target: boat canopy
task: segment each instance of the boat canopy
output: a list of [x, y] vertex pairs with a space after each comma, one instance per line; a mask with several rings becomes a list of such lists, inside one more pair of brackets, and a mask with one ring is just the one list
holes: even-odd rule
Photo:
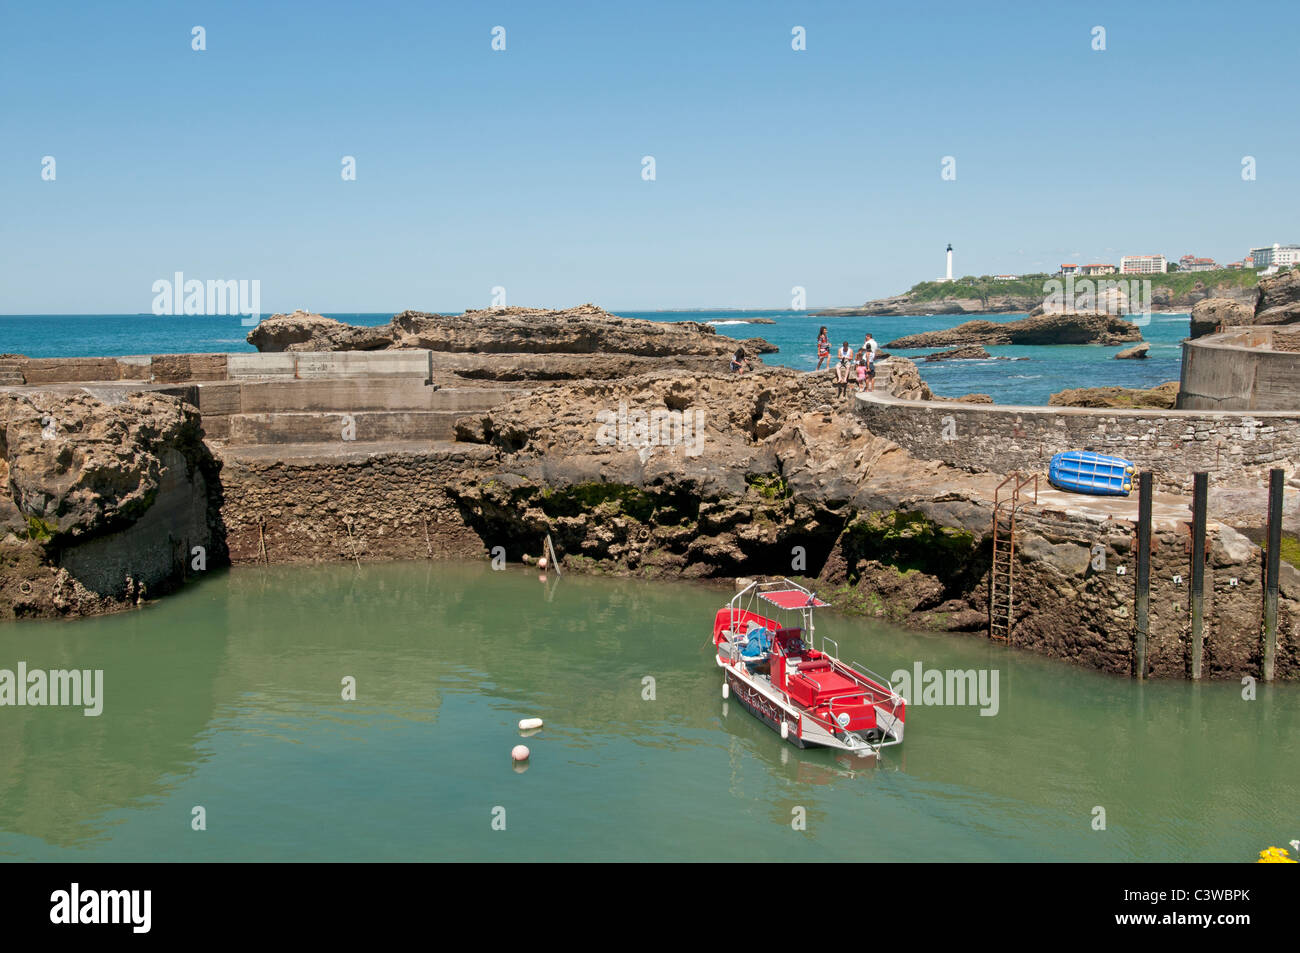
[[829, 603], [817, 599], [815, 595], [802, 588], [793, 588], [771, 591], [764, 591], [759, 593], [760, 598], [784, 610], [796, 610], [800, 609], [829, 607]]

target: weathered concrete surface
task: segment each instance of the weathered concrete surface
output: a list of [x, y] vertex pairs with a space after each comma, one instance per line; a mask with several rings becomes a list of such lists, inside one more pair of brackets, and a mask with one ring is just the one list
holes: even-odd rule
[[1184, 342], [1178, 407], [1182, 409], [1241, 410], [1300, 410], [1300, 332], [1278, 328], [1249, 326], [1238, 328]]
[[59, 382], [92, 381], [110, 381], [120, 379], [123, 374], [118, 363], [114, 358], [84, 358], [44, 359], [31, 358], [26, 360], [22, 368], [22, 374], [26, 384], [39, 384]]
[[484, 541], [467, 527], [459, 509], [446, 487], [492, 453], [486, 448], [453, 443], [397, 441], [378, 443], [352, 443], [345, 446], [297, 445], [222, 448], [217, 452], [222, 460], [223, 520], [232, 564], [267, 562], [282, 563], [381, 559], [476, 558], [484, 555]]
[[297, 351], [288, 353], [231, 354], [227, 356], [227, 371], [229, 380], [264, 379], [284, 379], [397, 378], [432, 379], [429, 353], [419, 351], [337, 352]]
[[464, 411], [450, 410], [433, 411], [417, 410], [379, 411], [360, 410], [351, 412], [333, 411], [254, 413], [238, 413], [230, 416], [226, 440], [233, 445], [318, 443], [337, 444], [355, 441], [372, 442], [400, 439], [449, 440], [453, 436], [455, 423]]

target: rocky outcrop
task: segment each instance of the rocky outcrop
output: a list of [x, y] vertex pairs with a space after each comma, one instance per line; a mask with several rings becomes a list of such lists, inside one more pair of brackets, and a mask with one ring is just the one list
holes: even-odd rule
[[1260, 281], [1255, 304], [1255, 312], [1251, 323], [1261, 325], [1290, 324], [1300, 320], [1300, 269], [1291, 269]]
[[[1025, 313], [1036, 315], [1051, 309], [1052, 297], [1047, 293], [1048, 282], [1065, 280], [1055, 276], [1030, 276], [1013, 283], [1014, 291], [997, 282], [971, 283], [960, 279], [937, 289], [933, 283], [924, 283], [903, 294], [870, 301], [858, 307], [836, 308], [815, 312], [815, 316], [919, 316], [957, 314]], [[1196, 281], [1188, 288], [1177, 290], [1161, 283], [1163, 276], [1144, 276], [1141, 280], [1152, 281], [1150, 305], [1153, 311], [1186, 311], [1205, 298], [1224, 298], [1249, 304], [1255, 299], [1254, 286], [1243, 286], [1237, 276]], [[1134, 277], [1117, 275], [1074, 279], [1082, 289], [1088, 281], [1101, 295], [1095, 307], [1105, 310], [1107, 300], [1116, 305], [1109, 310], [1120, 313], [1128, 309], [1126, 292], [1113, 287], [1101, 292], [1105, 281], [1122, 282]], [[1074, 307], [1093, 307], [1077, 303]]]
[[1004, 313], [1026, 313], [1041, 304], [1044, 295], [991, 295], [987, 300], [973, 297], [956, 297], [938, 300], [931, 299], [916, 300], [909, 294], [905, 294], [869, 301], [858, 307], [834, 308], [815, 312], [814, 316], [920, 316], [958, 314]]
[[[495, 453], [492, 459], [448, 488], [475, 534], [516, 558], [537, 551], [549, 534], [567, 566], [587, 571], [653, 577], [800, 576], [841, 610], [877, 616], [911, 627], [976, 632], [986, 628], [992, 494], [1000, 475], [976, 475], [913, 457], [832, 404], [833, 379], [776, 368], [741, 379], [665, 372], [626, 382], [569, 384], [461, 421], [461, 437]], [[1016, 645], [1111, 672], [1128, 672], [1132, 663], [1131, 577], [1091, 570], [1098, 543], [1109, 566], [1131, 559], [1132, 524], [1065, 513], [1058, 503], [1024, 510], [1018, 528]], [[1249, 672], [1257, 662], [1251, 642], [1223, 620], [1245, 617], [1251, 596], [1210, 584], [1221, 600], [1206, 646], [1207, 673], [1222, 676]], [[1182, 678], [1187, 667], [1182, 615], [1152, 613], [1148, 674]], [[1285, 593], [1278, 677], [1300, 675], [1295, 635], [1300, 578]], [[1209, 547], [1216, 571], [1244, 580], [1258, 576], [1258, 549], [1226, 549], [1215, 530]], [[1185, 572], [1184, 531], [1170, 523], [1158, 529], [1157, 569], [1164, 580]], [[909, 365], [893, 359], [903, 378]]]
[[977, 344], [983, 345], [1118, 344], [1141, 340], [1141, 332], [1134, 324], [1114, 315], [1090, 312], [1086, 313], [1052, 313], [1011, 322], [971, 321], [952, 328], [909, 335], [887, 343], [890, 348], [909, 349]]
[[379, 350], [392, 347], [394, 340], [391, 324], [374, 327], [354, 326], [329, 318], [299, 310], [289, 314], [275, 314], [259, 322], [247, 336], [247, 340], [261, 352]]
[[1133, 347], [1124, 349], [1116, 353], [1115, 359], [1147, 359], [1150, 345], [1147, 341]]
[[1179, 389], [1179, 381], [1170, 381], [1151, 389], [1134, 389], [1115, 387], [1068, 389], [1051, 395], [1048, 402], [1049, 406], [1069, 406], [1076, 407], [1137, 409], [1144, 408], [1174, 409]]
[[968, 345], [946, 351], [927, 354], [920, 359], [927, 362], [950, 360], [991, 359], [991, 356], [985, 348], [979, 345]]
[[[0, 617], [91, 613], [126, 605], [175, 585], [192, 565], [219, 565], [222, 557], [219, 523], [214, 498], [217, 468], [202, 439], [197, 410], [176, 398], [153, 393], [132, 394], [114, 405], [83, 394], [41, 393], [0, 395], [0, 469], [7, 491], [0, 496]], [[202, 547], [202, 558], [195, 561], [194, 546]]]
[[1294, 269], [1261, 279], [1252, 299], [1214, 297], [1198, 302], [1192, 310], [1190, 335], [1194, 338], [1214, 333], [1218, 330], [1245, 325], [1285, 325], [1300, 321], [1300, 270]]
[[1220, 329], [1252, 323], [1254, 309], [1251, 304], [1223, 298], [1210, 298], [1198, 302], [1192, 309], [1190, 323], [1190, 336], [1194, 338], [1213, 333]]
[[686, 357], [725, 358], [741, 346], [750, 355], [775, 352], [776, 347], [758, 337], [742, 341], [718, 334], [713, 326], [699, 322], [661, 322], [617, 317], [589, 303], [575, 308], [559, 310], [513, 307], [471, 310], [457, 316], [408, 311], [397, 314], [389, 324], [376, 327], [358, 327], [303, 312], [269, 317], [250, 332], [247, 340], [261, 351], [322, 351], [414, 348], [461, 354], [610, 354], [671, 359]]

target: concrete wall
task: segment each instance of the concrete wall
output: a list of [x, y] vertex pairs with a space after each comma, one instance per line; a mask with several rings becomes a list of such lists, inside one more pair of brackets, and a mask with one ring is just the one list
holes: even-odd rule
[[334, 380], [263, 380], [200, 382], [186, 385], [194, 395], [190, 400], [199, 408], [206, 437], [243, 444], [296, 443], [339, 443], [349, 418], [351, 438], [361, 442], [397, 440], [450, 440], [457, 416], [490, 409], [510, 399], [519, 392], [509, 388], [435, 387], [418, 378], [343, 378]]
[[1209, 471], [1213, 483], [1262, 484], [1270, 467], [1281, 467], [1293, 472], [1300, 461], [1300, 412], [1221, 413], [984, 405], [949, 402], [900, 400], [879, 393], [856, 396], [856, 412], [869, 431], [894, 441], [921, 459], [937, 459], [964, 469], [1005, 473], [1017, 469], [1045, 474], [1052, 454], [1084, 448], [1133, 460], [1139, 470], [1152, 469], [1159, 489], [1189, 491], [1194, 470]]
[[123, 379], [125, 372], [136, 365], [125, 365], [114, 358], [88, 358], [59, 358], [39, 359], [31, 358], [22, 360], [19, 368], [26, 384], [33, 384], [94, 381], [111, 381]]
[[428, 381], [432, 379], [431, 352], [422, 349], [366, 352], [312, 352], [150, 355], [116, 357], [38, 358], [17, 357], [10, 362], [28, 384], [75, 383], [90, 381], [136, 380], [160, 383], [260, 379], [413, 378]]
[[245, 445], [311, 443], [341, 444], [352, 441], [364, 443], [399, 440], [451, 440], [454, 435], [455, 419], [462, 414], [457, 411], [319, 411], [309, 412], [241, 413], [230, 416], [227, 439], [232, 443]]
[[222, 515], [232, 564], [261, 562], [263, 543], [270, 563], [446, 557], [485, 558], [484, 542], [466, 525], [459, 508], [445, 490], [477, 462], [492, 458], [492, 448], [475, 445], [455, 445], [421, 451], [373, 454], [337, 444], [314, 455], [279, 456], [222, 451]]
[[256, 379], [276, 379], [409, 378], [432, 380], [430, 352], [423, 350], [393, 350], [364, 352], [290, 352], [227, 355], [227, 375], [229, 380]]
[[1178, 408], [1185, 409], [1244, 410], [1300, 410], [1300, 357], [1293, 332], [1267, 327], [1244, 327], [1184, 342]]

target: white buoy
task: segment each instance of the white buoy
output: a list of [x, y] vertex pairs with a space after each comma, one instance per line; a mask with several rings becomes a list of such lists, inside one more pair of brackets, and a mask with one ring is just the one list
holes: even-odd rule
[[780, 735], [783, 740], [788, 739], [789, 733], [789, 722], [782, 720], [780, 728]]
[[516, 745], [511, 752], [512, 761], [517, 762], [521, 762], [529, 760], [530, 756], [530, 751], [528, 747], [523, 745]]
[[542, 728], [544, 724], [542, 718], [526, 718], [520, 720], [518, 724], [519, 730], [524, 731]]
[[725, 679], [722, 686], [722, 697], [725, 701], [729, 696], [729, 684]]
[[538, 567], [543, 570], [547, 568], [548, 564], [547, 556], [541, 556], [538, 560]]

